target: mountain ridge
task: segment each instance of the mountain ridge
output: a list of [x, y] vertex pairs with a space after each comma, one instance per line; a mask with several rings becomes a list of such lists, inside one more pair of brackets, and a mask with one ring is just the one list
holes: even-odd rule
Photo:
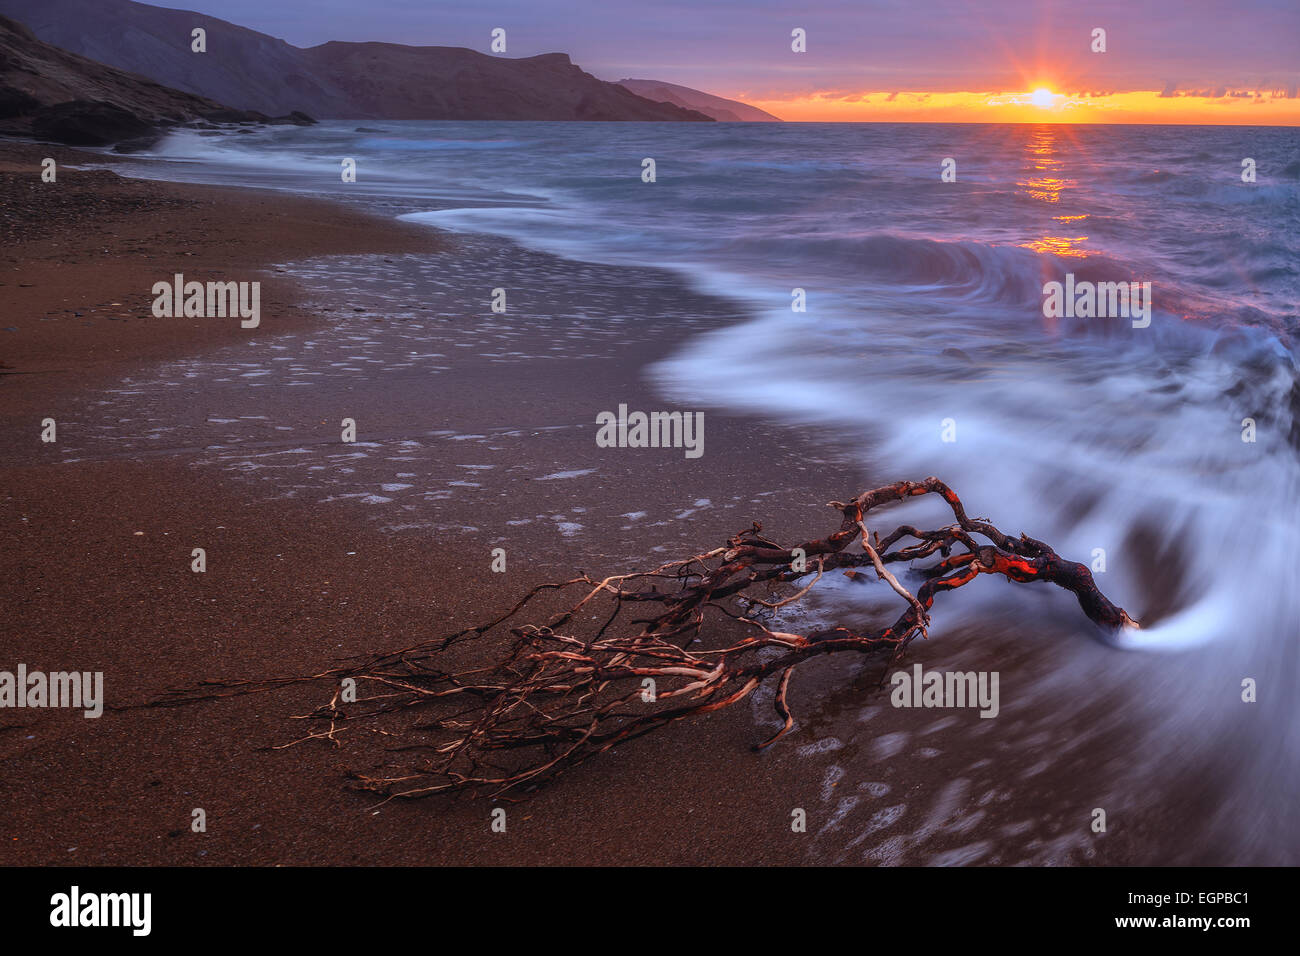
[[[358, 120], [410, 119], [489, 120], [714, 121], [706, 113], [672, 103], [645, 98], [624, 86], [595, 78], [561, 52], [522, 58], [495, 56], [460, 47], [416, 47], [377, 41], [329, 41], [307, 49], [206, 14], [122, 0], [0, 0], [0, 13], [25, 23], [40, 40], [84, 57], [235, 108], [274, 115], [300, 111], [319, 118]], [[191, 29], [206, 30], [206, 53], [191, 52]]]

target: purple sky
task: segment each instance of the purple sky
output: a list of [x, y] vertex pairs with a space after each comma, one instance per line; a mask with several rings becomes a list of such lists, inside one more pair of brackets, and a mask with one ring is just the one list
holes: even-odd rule
[[[1023, 89], [1025, 74], [1047, 73], [1064, 88], [1098, 91], [1246, 88], [1287, 89], [1292, 97], [1300, 75], [1300, 0], [1096, 0], [1092, 2], [1052, 0], [915, 0], [877, 4], [866, 0], [749, 0], [596, 0], [582, 3], [540, 0], [177, 0], [174, 5], [204, 12], [306, 46], [334, 39], [464, 46], [486, 51], [492, 27], [507, 29], [509, 57], [559, 51], [601, 78], [642, 77], [763, 98], [816, 91], [857, 90], [993, 91]], [[1109, 48], [1105, 57], [1091, 54], [1087, 45], [1093, 27], [1106, 28]], [[789, 46], [793, 26], [808, 30], [808, 54], [792, 56]]]

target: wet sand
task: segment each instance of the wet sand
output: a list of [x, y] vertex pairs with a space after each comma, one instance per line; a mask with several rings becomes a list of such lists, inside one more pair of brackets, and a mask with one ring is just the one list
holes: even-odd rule
[[[103, 670], [110, 706], [132, 705], [198, 679], [312, 673], [345, 656], [398, 648], [484, 620], [534, 584], [579, 570], [618, 571], [704, 550], [756, 520], [781, 539], [826, 533], [837, 521], [824, 502], [900, 476], [863, 474], [832, 438], [706, 409], [706, 455], [693, 461], [677, 450], [602, 450], [593, 443], [597, 410], [675, 408], [651, 386], [645, 370], [689, 335], [742, 319], [732, 304], [690, 292], [668, 273], [570, 263], [498, 242], [379, 220], [328, 203], [255, 192], [117, 180], [111, 173], [59, 174], [71, 197], [53, 204], [31, 189], [35, 150], [0, 149], [7, 228], [27, 229], [5, 248], [0, 356], [9, 367], [0, 382], [0, 494], [3, 668]], [[96, 721], [60, 711], [0, 711], [0, 864], [578, 864], [1155, 862], [1177, 826], [1157, 820], [1091, 840], [1087, 816], [1124, 751], [1122, 724], [1077, 760], [1048, 760], [1044, 723], [1105, 722], [1104, 691], [1053, 713], [1038, 700], [986, 722], [975, 713], [893, 710], [871, 671], [829, 658], [794, 680], [797, 732], [761, 756], [749, 748], [770, 731], [762, 698], [664, 730], [583, 765], [510, 809], [507, 834], [489, 832], [490, 802], [441, 799], [385, 803], [345, 789], [344, 771], [374, 764], [373, 738], [265, 749], [297, 739], [319, 694], [294, 689], [178, 708], [113, 710]], [[1069, 623], [1048, 616], [1026, 623], [1006, 619], [916, 648], [915, 661], [976, 668], [998, 658], [1005, 681], [1034, 675], [1036, 640], [1071, 640]], [[179, 270], [194, 278], [262, 278], [263, 326], [251, 333], [232, 320], [148, 318], [149, 286]], [[1214, 796], [1188, 787], [1170, 817], [1185, 817]], [[494, 316], [486, 304], [493, 285], [510, 286], [510, 310]], [[339, 442], [341, 418], [358, 421], [358, 446]], [[492, 547], [509, 552], [508, 574], [488, 572]], [[59, 443], [39, 442], [44, 416], [60, 421]], [[808, 833], [791, 833], [791, 809], [808, 810]], [[207, 573], [190, 572], [191, 548], [207, 549]], [[206, 810], [207, 833], [189, 832], [192, 809]]]
[[[6, 286], [22, 289], [7, 311], [4, 361], [17, 373], [3, 378], [3, 521], [12, 534], [0, 560], [5, 657], [37, 669], [104, 670], [109, 705], [136, 704], [170, 687], [210, 677], [314, 671], [341, 656], [399, 646], [474, 622], [556, 570], [607, 560], [615, 543], [566, 538], [547, 527], [511, 529], [509, 574], [487, 574], [487, 542], [432, 534], [389, 535], [367, 526], [366, 515], [278, 500], [254, 501], [249, 489], [190, 463], [194, 453], [114, 454], [114, 432], [125, 446], [141, 436], [118, 405], [95, 405], [120, 378], [144, 376], [157, 362], [236, 347], [248, 333], [227, 321], [148, 318], [148, 286], [175, 270], [226, 277], [268, 260], [437, 248], [442, 241], [427, 229], [369, 220], [341, 208], [265, 194], [133, 182], [66, 171], [63, 184], [122, 203], [121, 219], [97, 214], [79, 224], [80, 204], [68, 203], [57, 216], [38, 202], [47, 230], [7, 249]], [[436, 863], [800, 861], [777, 761], [749, 756], [754, 727], [742, 709], [582, 768], [513, 812], [508, 836], [490, 834], [486, 801], [391, 803], [372, 813], [373, 796], [348, 792], [341, 772], [370, 756], [312, 743], [274, 752], [256, 749], [294, 740], [302, 724], [288, 718], [316, 702], [293, 692], [173, 709], [112, 711], [96, 721], [56, 710], [2, 714], [4, 864], [306, 863]], [[575, 359], [503, 371], [489, 363], [459, 365], [435, 394], [436, 420], [469, 434], [534, 423], [575, 424], [577, 397], [588, 389], [654, 408], [636, 369], [672, 345], [621, 347], [619, 358]], [[580, 499], [593, 512], [679, 513], [693, 502], [733, 487], [754, 467], [782, 468], [788, 487], [803, 479], [794, 449], [773, 453], [762, 424], [713, 425], [707, 455], [683, 487], [681, 473], [650, 459], [619, 461], [623, 476], [512, 485], [511, 493], [539, 512]], [[293, 302], [294, 284], [265, 274], [261, 342], [313, 320]], [[749, 523], [747, 514], [700, 517], [693, 529], [705, 542]], [[358, 412], [366, 439], [403, 417], [378, 398], [374, 416]], [[108, 437], [81, 461], [64, 465], [61, 454], [98, 426]], [[492, 526], [492, 507], [468, 499], [446, 520]], [[211, 405], [203, 395], [184, 390], [169, 397], [177, 421]], [[66, 421], [56, 446], [39, 443], [40, 417]], [[751, 764], [742, 775], [725, 771], [719, 753], [741, 754]], [[631, 531], [615, 544], [621, 557], [639, 554], [643, 542]], [[809, 501], [824, 500], [845, 484], [826, 475]], [[207, 547], [208, 572], [189, 571], [191, 547]], [[555, 452], [557, 459], [586, 453], [591, 433]], [[189, 832], [194, 807], [207, 810], [208, 833]], [[699, 302], [711, 322], [732, 319], [717, 303]], [[258, 397], [260, 413], [278, 418], [278, 398]], [[301, 426], [307, 410], [292, 407], [285, 419]], [[675, 290], [659, 276], [661, 299]]]
[[[61, 147], [0, 144], [0, 234], [5, 239], [0, 261], [0, 285], [5, 310], [0, 333], [0, 373], [24, 376], [22, 387], [7, 386], [3, 414], [35, 412], [46, 396], [58, 396], [86, 384], [115, 381], [125, 371], [167, 357], [201, 353], [215, 345], [241, 339], [240, 323], [190, 318], [153, 318], [151, 285], [181, 271], [189, 279], [208, 281], [218, 273], [254, 273], [289, 249], [298, 255], [377, 251], [402, 252], [435, 250], [439, 242], [429, 231], [408, 224], [371, 218], [335, 203], [282, 197], [261, 191], [171, 184], [121, 178], [109, 170], [76, 171], [67, 167], [77, 162], [112, 163], [112, 156], [89, 155]], [[257, 276], [262, 282], [263, 332], [279, 332], [312, 320], [297, 304], [298, 289], [270, 270]], [[60, 164], [56, 183], [42, 183], [39, 162], [48, 155]]]

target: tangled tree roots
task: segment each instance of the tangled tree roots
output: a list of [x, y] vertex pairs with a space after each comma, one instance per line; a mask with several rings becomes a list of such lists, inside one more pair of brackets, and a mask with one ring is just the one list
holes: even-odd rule
[[[775, 679], [774, 707], [784, 726], [759, 748], [771, 745], [794, 725], [787, 695], [793, 670], [808, 658], [843, 652], [872, 655], [889, 668], [917, 635], [925, 635], [934, 598], [989, 573], [1020, 582], [1047, 581], [1073, 592], [1086, 616], [1106, 630], [1138, 625], [1099, 591], [1087, 566], [1061, 559], [1048, 545], [1026, 536], [1008, 537], [984, 519], [970, 519], [957, 495], [935, 477], [919, 482], [901, 481], [866, 492], [847, 503], [831, 502], [843, 518], [838, 532], [788, 548], [763, 537], [757, 524], [720, 547], [650, 571], [540, 585], [498, 619], [441, 639], [315, 675], [280, 680], [215, 682], [164, 696], [157, 704], [173, 704], [311, 681], [334, 684], [332, 701], [306, 716], [329, 726], [302, 739], [330, 738], [358, 721], [375, 722], [402, 711], [418, 711], [419, 719], [405, 724], [395, 750], [413, 756], [393, 775], [353, 775], [361, 787], [391, 796], [413, 797], [448, 791], [498, 795], [531, 784], [674, 721], [724, 708], [743, 699], [769, 678]], [[774, 609], [800, 600], [831, 570], [857, 577], [869, 566], [907, 605], [887, 628], [863, 632], [837, 627], [799, 634], [770, 629]], [[903, 524], [882, 538], [868, 530], [866, 519], [873, 508], [927, 494], [941, 495], [957, 522], [930, 532]], [[444, 670], [452, 645], [505, 631], [513, 638], [503, 656], [491, 666]], [[575, 591], [577, 600], [542, 623], [526, 623], [526, 612], [540, 593]], [[706, 650], [710, 612], [736, 621], [741, 636], [728, 645]], [[937, 557], [939, 561], [912, 571], [924, 581], [913, 594], [889, 570], [890, 565]], [[793, 594], [772, 601], [774, 585], [811, 579]], [[358, 689], [353, 703], [341, 703], [340, 689], [350, 677]]]

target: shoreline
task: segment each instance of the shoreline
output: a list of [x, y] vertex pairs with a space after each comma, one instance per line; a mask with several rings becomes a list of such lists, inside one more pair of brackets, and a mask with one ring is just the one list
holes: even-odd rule
[[[442, 245], [435, 233], [412, 224], [387, 221], [329, 201], [226, 186], [201, 186], [124, 178], [106, 170], [72, 170], [66, 166], [106, 157], [65, 147], [4, 143], [0, 145], [0, 187], [7, 195], [0, 226], [6, 240], [0, 279], [9, 314], [0, 343], [1, 372], [38, 376], [39, 385], [16, 389], [19, 401], [39, 402], [70, 387], [111, 381], [129, 369], [239, 341], [247, 333], [234, 321], [152, 317], [150, 310], [152, 283], [172, 278], [174, 265], [205, 281], [218, 269], [259, 277], [263, 284], [264, 334], [305, 327], [313, 318], [298, 305], [302, 290], [272, 269], [283, 247], [307, 256], [336, 253], [434, 251]], [[57, 183], [41, 183], [39, 163], [43, 156], [53, 156], [59, 164]], [[74, 285], [92, 289], [87, 295], [67, 294]], [[7, 395], [6, 413], [14, 412], [13, 395]]]
[[[788, 831], [781, 760], [759, 759], [740, 776], [727, 770], [725, 756], [750, 756], [755, 731], [747, 707], [692, 728], [673, 729], [568, 774], [536, 795], [505, 842], [487, 828], [488, 801], [393, 803], [372, 815], [373, 796], [346, 791], [342, 769], [368, 767], [366, 747], [351, 758], [311, 744], [266, 752], [295, 738], [294, 714], [314, 705], [293, 692], [168, 709], [114, 710], [195, 680], [312, 670], [341, 656], [384, 650], [474, 623], [558, 571], [641, 556], [679, 540], [715, 541], [749, 522], [718, 507], [678, 521], [651, 545], [634, 530], [622, 534], [616, 553], [592, 532], [571, 538], [542, 523], [511, 530], [511, 574], [486, 575], [488, 542], [376, 532], [351, 515], [288, 502], [251, 500], [246, 486], [192, 463], [186, 451], [148, 457], [112, 452], [67, 465], [41, 447], [30, 422], [73, 405], [81, 417], [113, 382], [185, 356], [201, 358], [239, 347], [239, 322], [136, 319], [123, 323], [19, 322], [51, 330], [3, 360], [32, 372], [73, 363], [59, 374], [6, 376], [0, 457], [6, 523], [17, 532], [0, 565], [5, 587], [3, 638], [8, 654], [32, 668], [104, 671], [109, 712], [95, 722], [55, 711], [4, 716], [0, 745], [9, 771], [0, 783], [6, 864], [365, 864], [800, 862], [800, 844], [757, 834], [729, 809], [765, 791], [774, 828]], [[87, 192], [124, 199], [122, 238], [156, 254], [157, 269], [124, 257], [76, 273], [89, 308], [102, 299], [128, 304], [125, 293], [171, 273], [171, 259], [157, 241], [184, 211], [204, 209], [192, 259], [214, 272], [231, 260], [252, 271], [259, 250], [273, 262], [344, 251], [289, 227], [223, 261], [219, 237], [251, 208], [266, 216], [311, 208], [350, 226], [363, 219], [344, 206], [216, 187], [168, 186], [92, 175]], [[660, 407], [637, 371], [658, 356], [648, 324], [632, 344], [607, 329], [612, 344], [598, 357], [571, 356], [500, 370], [491, 359], [459, 362], [437, 393], [442, 416], [494, 427], [536, 424], [559, 460], [597, 451], [592, 435], [546, 430], [581, 395], [604, 390], [639, 407]], [[764, 424], [737, 419], [737, 428], [714, 426], [705, 462], [726, 464], [681, 489], [657, 462], [629, 460], [623, 476], [527, 483], [528, 510], [540, 515], [567, 498], [624, 525], [620, 511], [677, 512], [760, 466], [800, 468], [796, 453], [762, 453]], [[69, 248], [78, 227], [49, 218], [53, 234], [10, 252], [9, 269], [49, 268], [25, 290], [24, 310], [80, 310], [50, 277], [61, 257], [81, 260], [96, 239]], [[375, 220], [349, 254], [404, 251], [376, 247], [391, 232], [429, 249], [457, 242], [424, 226]], [[261, 341], [321, 327], [300, 303], [273, 313], [265, 303]], [[645, 311], [680, 291], [663, 273], [648, 269], [628, 306]], [[821, 503], [847, 483], [823, 480], [796, 512], [827, 520]], [[734, 314], [715, 300], [693, 295], [688, 301], [719, 323]], [[189, 572], [190, 546], [208, 541], [208, 572]], [[208, 834], [187, 829], [192, 807], [207, 809]], [[712, 833], [668, 835], [681, 820], [693, 820]], [[282, 303], [302, 293], [288, 280], [275, 291]], [[116, 405], [98, 413], [115, 429], [123, 410]], [[506, 452], [515, 464], [531, 460], [526, 445]], [[455, 505], [483, 517], [481, 497]], [[178, 395], [170, 410], [181, 415], [190, 396]]]
[[[9, 265], [42, 279], [23, 289], [32, 314], [5, 343], [33, 375], [5, 376], [0, 451], [4, 517], [16, 533], [0, 564], [5, 589], [3, 639], [15, 662], [42, 669], [104, 670], [110, 709], [98, 722], [51, 711], [18, 723], [0, 711], [1, 803], [10, 838], [0, 863], [200, 864], [871, 863], [1151, 862], [1154, 848], [1130, 830], [1085, 850], [1063, 820], [1088, 811], [1089, 795], [1062, 792], [1077, 767], [1035, 771], [1031, 746], [1014, 758], [1034, 781], [1017, 789], [968, 765], [991, 729], [973, 713], [942, 720], [890, 710], [870, 674], [829, 661], [807, 670], [791, 694], [800, 726], [777, 748], [753, 755], [771, 717], [762, 698], [652, 735], [571, 771], [512, 809], [509, 838], [489, 832], [490, 801], [425, 800], [374, 807], [374, 796], [346, 791], [342, 771], [371, 767], [373, 741], [283, 746], [300, 735], [293, 717], [322, 703], [294, 690], [177, 708], [113, 710], [196, 680], [312, 672], [341, 657], [388, 650], [480, 622], [540, 581], [700, 551], [758, 520], [778, 539], [828, 529], [826, 502], [869, 486], [858, 464], [829, 437], [709, 408], [707, 450], [700, 462], [643, 448], [605, 454], [594, 441], [599, 410], [671, 408], [643, 372], [688, 336], [746, 318], [733, 304], [692, 291], [666, 270], [576, 263], [489, 237], [457, 235], [361, 215], [343, 204], [227, 187], [185, 186], [88, 174], [84, 197], [119, 210], [107, 260], [84, 262], [103, 238], [56, 211]], [[104, 309], [136, 297], [147, 315], [147, 288], [183, 258], [213, 272], [233, 266], [251, 273], [292, 261], [300, 273], [270, 280], [253, 356], [237, 320], [36, 318], [35, 311]], [[1015, 662], [1036, 626], [996, 617], [917, 650], [910, 663], [972, 662], [969, 637]], [[268, 349], [311, 343], [293, 355], [310, 388], [276, 388]], [[362, 423], [362, 459], [338, 461], [338, 420], [346, 414]], [[485, 297], [504, 269], [520, 277], [505, 317], [489, 313]], [[1005, 848], [991, 851], [960, 813], [996, 819]], [[352, 498], [353, 489], [387, 480], [407, 487], [370, 506]], [[1005, 727], [1028, 744], [1041, 717], [1011, 707]], [[38, 443], [40, 417], [68, 417], [57, 450]], [[254, 456], [304, 448], [300, 467], [263, 467]], [[397, 360], [417, 340], [442, 355], [401, 369]], [[509, 574], [488, 573], [489, 550], [503, 544], [511, 554]], [[202, 576], [189, 571], [190, 548], [203, 542], [211, 564]], [[809, 834], [790, 832], [790, 808], [809, 807]], [[1203, 782], [1182, 799], [1213, 805], [1212, 784]], [[416, 527], [394, 529], [388, 514], [409, 507]], [[193, 807], [208, 812], [207, 834], [188, 831]], [[1072, 716], [1104, 717], [1104, 694]], [[258, 237], [227, 249], [255, 215]], [[379, 279], [373, 299], [358, 296], [359, 279]], [[75, 279], [60, 270], [73, 239]]]

